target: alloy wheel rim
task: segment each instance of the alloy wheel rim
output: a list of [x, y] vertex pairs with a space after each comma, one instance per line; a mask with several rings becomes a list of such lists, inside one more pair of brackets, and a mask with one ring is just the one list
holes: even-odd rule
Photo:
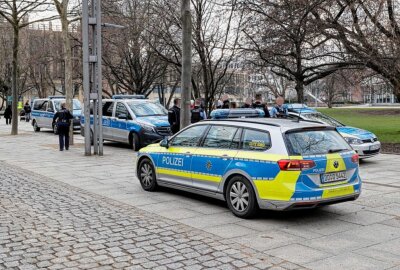
[[145, 163], [141, 168], [140, 176], [143, 184], [147, 187], [151, 185], [153, 177], [153, 174], [151, 166], [149, 164]]
[[234, 183], [231, 187], [230, 192], [230, 200], [231, 204], [236, 211], [242, 212], [246, 210], [249, 204], [249, 193], [247, 188], [245, 184], [239, 181]]

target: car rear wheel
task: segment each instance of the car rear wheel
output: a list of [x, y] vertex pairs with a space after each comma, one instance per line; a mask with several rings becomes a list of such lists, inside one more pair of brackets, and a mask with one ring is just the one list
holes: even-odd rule
[[40, 128], [38, 126], [36, 121], [34, 121], [33, 124], [33, 128], [35, 132], [39, 132], [40, 130]]
[[256, 202], [256, 197], [252, 186], [248, 180], [244, 177], [240, 176], [234, 176], [230, 181], [227, 187], [225, 196], [229, 208], [233, 213], [235, 215], [242, 218], [250, 218], [254, 216], [258, 210], [258, 206]]
[[139, 163], [138, 170], [138, 175], [142, 188], [147, 191], [152, 191], [156, 190], [157, 187], [156, 176], [153, 164], [152, 163], [149, 159], [144, 159]]

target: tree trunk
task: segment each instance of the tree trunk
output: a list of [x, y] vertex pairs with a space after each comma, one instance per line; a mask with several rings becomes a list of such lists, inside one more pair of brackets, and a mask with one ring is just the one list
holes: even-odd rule
[[[60, 14], [62, 27], [63, 48], [64, 52], [64, 62], [65, 66], [64, 71], [64, 85], [66, 100], [66, 105], [67, 109], [73, 113], [73, 98], [74, 92], [72, 78], [72, 52], [70, 44], [70, 40], [68, 34], [68, 26], [69, 24], [67, 15], [68, 7], [68, 1], [62, 1], [62, 14]], [[70, 145], [73, 145], [73, 124], [71, 124], [70, 129]]]
[[298, 103], [299, 103], [303, 104], [304, 102], [304, 82], [301, 80], [296, 80], [296, 84], [295, 89], [297, 93], [297, 97]]
[[181, 123], [180, 125], [181, 129], [184, 128], [190, 124], [190, 101], [191, 89], [190, 89], [192, 73], [192, 48], [191, 44], [192, 40], [192, 26], [190, 6], [190, 0], [181, 0], [181, 10], [182, 32], [182, 63], [181, 86], [181, 92], [182, 90], [181, 99], [182, 99], [181, 106]]
[[19, 28], [18, 26], [14, 26], [13, 37], [13, 50], [12, 71], [12, 124], [11, 135], [18, 135], [18, 80], [18, 63], [19, 41]]

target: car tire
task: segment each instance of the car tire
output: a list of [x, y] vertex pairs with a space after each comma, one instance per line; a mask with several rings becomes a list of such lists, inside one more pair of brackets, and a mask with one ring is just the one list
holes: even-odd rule
[[38, 126], [36, 121], [33, 121], [33, 128], [34, 132], [40, 132], [40, 128]]
[[146, 159], [141, 160], [138, 167], [137, 168], [137, 175], [139, 179], [141, 185], [144, 190], [147, 191], [151, 192], [156, 190], [157, 188], [156, 173], [154, 167], [152, 163], [149, 159], [145, 158]]
[[251, 218], [256, 214], [258, 210], [258, 206], [256, 200], [256, 196], [254, 192], [253, 188], [250, 182], [245, 177], [241, 176], [234, 176], [229, 182], [225, 192], [225, 197], [229, 208], [235, 216], [242, 218]]
[[131, 149], [134, 151], [138, 151], [140, 148], [139, 138], [137, 134], [132, 132], [130, 135], [129, 141]]

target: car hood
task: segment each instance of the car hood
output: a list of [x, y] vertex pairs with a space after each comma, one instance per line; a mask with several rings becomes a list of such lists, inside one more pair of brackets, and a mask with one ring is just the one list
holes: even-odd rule
[[363, 140], [368, 139], [374, 138], [377, 136], [371, 132], [361, 129], [349, 126], [344, 126], [342, 127], [337, 127], [337, 130], [344, 136], [355, 137]]
[[163, 126], [168, 126], [170, 125], [168, 121], [168, 117], [166, 115], [164, 116], [154, 116], [138, 117], [137, 119], [141, 122], [146, 124], [150, 124], [156, 126], [156, 127]]

